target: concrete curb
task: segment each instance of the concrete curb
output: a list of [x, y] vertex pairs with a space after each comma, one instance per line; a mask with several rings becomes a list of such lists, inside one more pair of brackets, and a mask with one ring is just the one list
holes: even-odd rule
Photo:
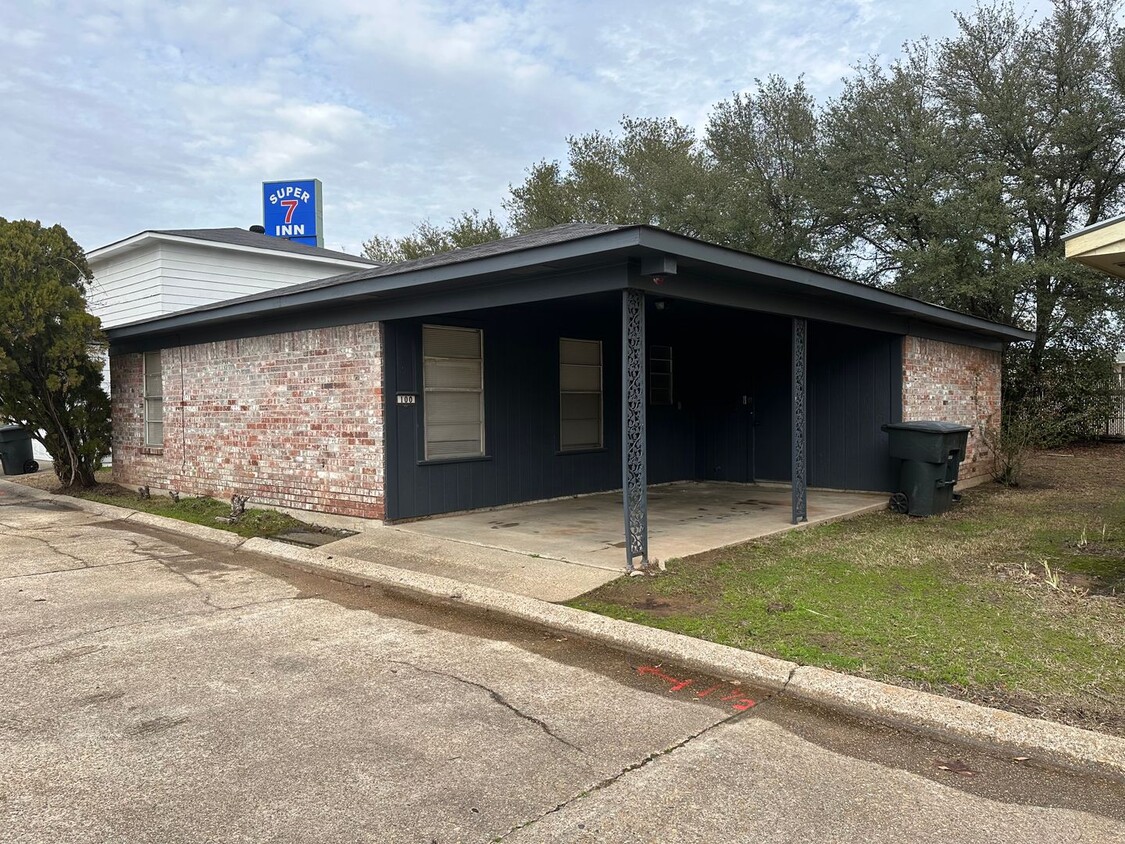
[[361, 585], [375, 585], [417, 598], [448, 603], [568, 634], [720, 676], [748, 680], [772, 690], [783, 689], [797, 664], [660, 630], [613, 619], [539, 600], [445, 578], [329, 554], [325, 551], [281, 545], [266, 539], [252, 538], [242, 546], [246, 550], [278, 557], [305, 571]]
[[1039, 761], [1099, 774], [1125, 783], [1125, 739], [920, 691], [809, 666], [800, 666], [785, 690], [788, 695], [832, 709], [862, 716], [917, 732], [928, 733], [947, 740], [1007, 751], [1013, 756], [1027, 756]]
[[[376, 586], [428, 602], [448, 603], [597, 642], [623, 651], [672, 662], [694, 670], [763, 687], [827, 709], [876, 720], [895, 727], [1004, 752], [1125, 782], [1125, 739], [831, 671], [795, 663], [485, 587], [258, 538], [246, 540], [230, 532], [80, 499], [67, 499], [67, 504], [94, 514], [131, 521], [281, 559], [299, 569], [349, 583]], [[0, 480], [32, 498], [60, 501], [57, 495]]]
[[167, 517], [160, 516], [141, 511], [127, 511], [131, 513], [126, 517], [127, 521], [159, 528], [198, 539], [225, 545], [233, 548], [246, 544], [247, 538], [232, 532]]

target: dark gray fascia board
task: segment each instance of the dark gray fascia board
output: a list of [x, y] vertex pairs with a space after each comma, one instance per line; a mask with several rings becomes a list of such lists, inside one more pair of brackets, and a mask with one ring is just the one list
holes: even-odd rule
[[[645, 226], [637, 226], [491, 256], [395, 274], [367, 277], [364, 270], [346, 274], [357, 278], [330, 285], [286, 293], [283, 289], [268, 295], [202, 307], [164, 317], [119, 326], [106, 330], [111, 341], [123, 341], [152, 334], [168, 334], [228, 321], [275, 318], [288, 311], [299, 312], [333, 305], [346, 306], [346, 299], [403, 295], [432, 284], [477, 281], [486, 276], [533, 268], [538, 265], [593, 258], [611, 259], [615, 253], [622, 257], [655, 254], [679, 256], [705, 264], [787, 282], [910, 317], [992, 337], [1020, 341], [1034, 339], [1033, 334], [872, 287]], [[643, 287], [648, 281], [638, 278], [628, 283]]]
[[[345, 305], [342, 299], [356, 297], [376, 297], [380, 294], [398, 294], [429, 285], [452, 281], [471, 280], [539, 265], [595, 257], [621, 250], [635, 249], [639, 244], [640, 229], [626, 229], [478, 259], [473, 261], [453, 263], [402, 274], [360, 278], [340, 284], [285, 294], [284, 288], [271, 297], [202, 307], [181, 313], [113, 327], [106, 332], [112, 342], [153, 333], [168, 333], [228, 320], [273, 315], [283, 310], [316, 308], [329, 304]], [[599, 240], [599, 249], [590, 249], [587, 242], [595, 237]]]
[[658, 286], [649, 279], [631, 279], [631, 285], [643, 290], [654, 298], [678, 299], [789, 317], [798, 317], [898, 335], [912, 335], [993, 350], [1001, 349], [1003, 341], [993, 333], [985, 335], [926, 322], [906, 314], [862, 307], [858, 304], [827, 297], [783, 293], [779, 291], [762, 289], [752, 285], [733, 285], [694, 275], [682, 275], [676, 278], [667, 278]]
[[986, 320], [849, 280], [696, 240], [679, 236], [658, 229], [646, 227], [641, 229], [640, 246], [671, 253], [705, 263], [787, 281], [803, 286], [895, 310], [900, 313], [966, 330], [1002, 337], [1008, 340], [1029, 341], [1035, 338], [1035, 333]]

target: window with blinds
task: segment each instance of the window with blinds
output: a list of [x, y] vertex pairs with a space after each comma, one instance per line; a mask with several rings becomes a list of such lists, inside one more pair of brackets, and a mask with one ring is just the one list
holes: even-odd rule
[[479, 329], [439, 326], [423, 326], [425, 456], [427, 460], [484, 456], [484, 427], [482, 333]]
[[560, 375], [560, 450], [583, 450], [603, 447], [602, 341], [595, 341], [560, 338], [559, 345]]
[[152, 447], [163, 447], [163, 419], [162, 408], [163, 400], [161, 351], [144, 352], [143, 368], [144, 390], [144, 445]]

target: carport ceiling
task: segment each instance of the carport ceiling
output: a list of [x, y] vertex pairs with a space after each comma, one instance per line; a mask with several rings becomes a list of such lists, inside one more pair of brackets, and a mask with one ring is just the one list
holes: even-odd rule
[[1125, 278], [1125, 214], [1096, 224], [1068, 235], [1064, 239], [1066, 258], [1086, 265], [1092, 268], [1118, 278]]

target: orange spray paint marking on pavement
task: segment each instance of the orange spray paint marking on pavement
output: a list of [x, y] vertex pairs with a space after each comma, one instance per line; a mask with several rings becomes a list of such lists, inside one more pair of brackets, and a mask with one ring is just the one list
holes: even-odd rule
[[660, 678], [674, 684], [675, 683], [680, 682], [662, 671], [656, 666], [642, 666], [637, 669], [638, 673], [642, 675], [652, 675]]
[[[717, 684], [693, 694], [696, 699], [707, 697], [713, 693], [729, 687], [733, 690], [718, 700], [730, 703], [731, 708], [739, 712], [744, 711], [756, 705], [756, 700], [744, 696], [744, 692], [733, 684]], [[652, 676], [669, 684], [668, 692], [680, 692], [692, 686], [695, 681], [691, 678], [681, 680], [665, 672], [658, 666], [641, 666], [636, 669], [638, 674], [642, 676]]]

